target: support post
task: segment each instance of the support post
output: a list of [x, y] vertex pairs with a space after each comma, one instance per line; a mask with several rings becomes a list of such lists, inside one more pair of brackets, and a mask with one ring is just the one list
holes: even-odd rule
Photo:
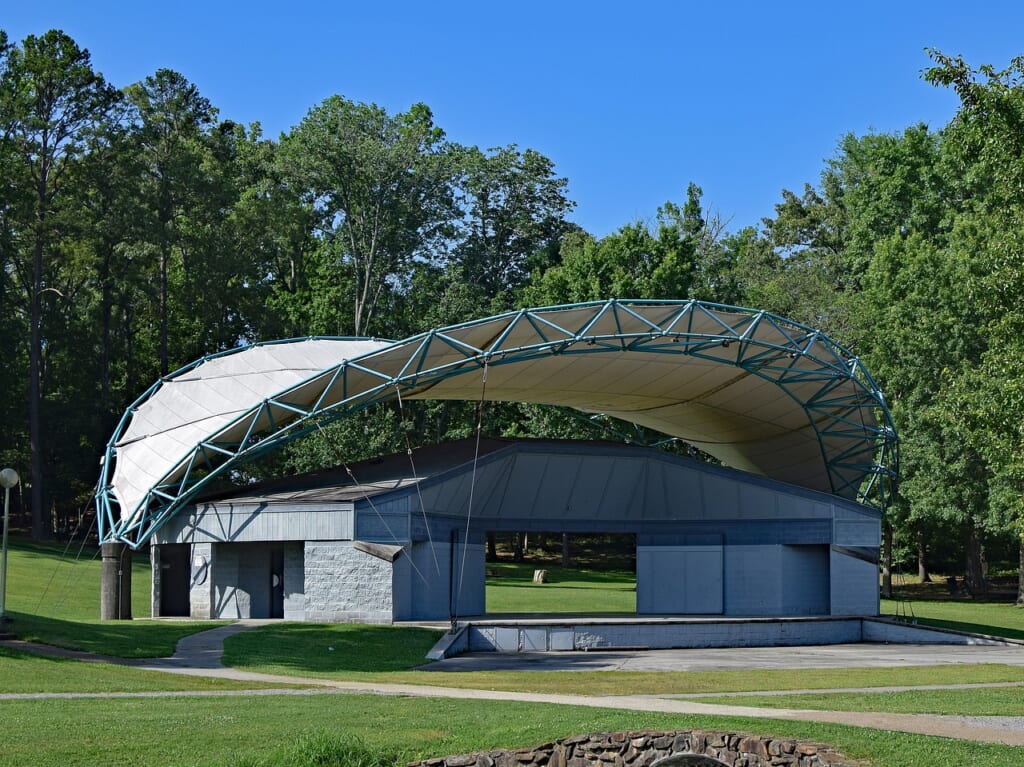
[[132, 555], [130, 547], [120, 542], [101, 544], [102, 569], [101, 574], [101, 619], [106, 620], [131, 619], [131, 573]]

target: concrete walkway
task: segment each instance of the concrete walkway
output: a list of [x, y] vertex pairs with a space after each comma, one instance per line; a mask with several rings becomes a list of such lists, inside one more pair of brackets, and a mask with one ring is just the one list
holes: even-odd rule
[[[164, 672], [258, 682], [272, 682], [306, 686], [314, 689], [168, 693], [129, 693], [0, 695], [0, 699], [76, 698], [173, 697], [220, 695], [277, 695], [355, 693], [530, 702], [691, 715], [732, 716], [825, 722], [1018, 746], [1024, 746], [1024, 717], [973, 717], [764, 708], [704, 703], [694, 699], [701, 696], [651, 695], [597, 696], [570, 694], [543, 694], [400, 684], [348, 682], [314, 678], [262, 674], [225, 667], [221, 664], [224, 638], [262, 623], [258, 621], [244, 621], [190, 636], [180, 642], [173, 657], [164, 659], [130, 660], [103, 657], [15, 641], [0, 642], [9, 647], [56, 656], [111, 663]], [[807, 654], [833, 657], [844, 661], [831, 667], [858, 667], [878, 665], [878, 656], [899, 651], [902, 663], [890, 655], [890, 665], [919, 665], [925, 655], [943, 657], [951, 649], [959, 650], [941, 662], [964, 663], [992, 662], [1024, 664], [1024, 648], [1012, 648], [1018, 655], [999, 658], [988, 650], [1008, 648], [914, 646], [910, 645], [852, 645], [836, 647], [763, 648], [734, 650], [645, 651], [641, 653], [572, 653], [544, 654], [546, 658], [571, 655], [597, 656], [614, 654], [621, 669], [624, 656], [647, 656], [647, 665], [677, 670], [712, 669], [726, 662], [725, 656], [732, 656], [726, 668], [813, 668]], [[562, 657], [563, 668], [594, 668], [570, 658]], [[520, 670], [538, 659], [528, 654], [517, 659]], [[764, 651], [770, 649], [773, 662], [766, 666]], [[961, 686], [933, 686], [928, 689], [955, 689]], [[503, 668], [509, 668], [510, 658], [502, 657]], [[476, 653], [466, 660], [480, 659]]]

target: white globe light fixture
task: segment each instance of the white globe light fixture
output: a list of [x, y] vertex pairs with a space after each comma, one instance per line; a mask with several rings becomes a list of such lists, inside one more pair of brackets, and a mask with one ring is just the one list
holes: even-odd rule
[[0, 473], [0, 485], [6, 489], [12, 488], [18, 484], [19, 480], [19, 475], [13, 468], [4, 468]]
[[6, 591], [7, 554], [8, 542], [8, 526], [10, 490], [19, 483], [19, 475], [13, 468], [5, 468], [0, 473], [0, 486], [4, 487], [5, 493], [2, 539], [2, 563], [0, 563], [0, 624], [8, 620], [5, 613]]

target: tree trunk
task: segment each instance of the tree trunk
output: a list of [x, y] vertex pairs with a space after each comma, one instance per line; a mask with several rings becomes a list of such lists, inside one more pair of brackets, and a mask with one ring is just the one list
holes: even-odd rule
[[160, 255], [159, 272], [159, 353], [160, 375], [165, 376], [169, 373], [168, 334], [168, 295], [169, 291], [168, 278], [168, 269], [169, 255], [167, 246], [162, 246]]
[[514, 537], [513, 554], [513, 561], [519, 563], [524, 562], [524, 533], [520, 532], [516, 532]]
[[487, 532], [486, 537], [487, 547], [486, 560], [492, 562], [497, 561], [496, 542], [496, 537], [494, 532]]
[[926, 548], [925, 535], [923, 530], [918, 530], [917, 537], [918, 578], [920, 583], [930, 583], [931, 579], [927, 568], [926, 557]]
[[885, 598], [892, 599], [892, 570], [893, 548], [893, 530], [891, 525], [887, 520], [883, 524], [883, 541], [881, 594]]
[[101, 289], [100, 316], [101, 334], [101, 361], [100, 382], [101, 398], [100, 407], [103, 414], [110, 412], [111, 397], [110, 399], [111, 378], [110, 371], [112, 355], [112, 321], [113, 307], [112, 288], [110, 276], [113, 248], [105, 240], [103, 250], [103, 257], [100, 263], [99, 282]]
[[1018, 593], [1016, 603], [1017, 607], [1024, 607], [1024, 538], [1022, 536], [1019, 547], [1019, 565], [1018, 588]]
[[[563, 567], [570, 567], [571, 565], [569, 539], [569, 533], [562, 533], [562, 544], [561, 563]], [[1024, 565], [1022, 565], [1022, 571], [1024, 571]]]
[[983, 555], [981, 542], [976, 528], [971, 525], [967, 544], [966, 567], [966, 584], [968, 591], [971, 595], [978, 595], [984, 593], [986, 589], [983, 568]]
[[43, 497], [42, 397], [42, 364], [41, 295], [43, 287], [43, 269], [44, 235], [46, 222], [45, 185], [40, 191], [40, 207], [37, 220], [38, 229], [35, 235], [32, 274], [29, 300], [30, 314], [29, 367], [29, 429], [32, 537], [37, 540], [49, 536], [48, 514]]

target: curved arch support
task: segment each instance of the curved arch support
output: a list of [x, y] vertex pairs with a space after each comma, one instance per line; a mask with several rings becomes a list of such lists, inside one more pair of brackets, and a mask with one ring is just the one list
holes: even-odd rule
[[102, 541], [120, 540], [137, 547], [216, 478], [236, 466], [315, 429], [317, 425], [390, 399], [478, 399], [483, 368], [488, 370], [487, 399], [556, 405], [588, 414], [604, 414], [684, 440], [736, 468], [883, 507], [898, 470], [897, 435], [881, 392], [859, 360], [819, 331], [762, 311], [690, 301], [611, 300], [523, 310], [430, 331], [402, 340], [311, 338], [265, 343], [198, 360], [155, 384], [126, 412], [106, 449], [97, 496]]

